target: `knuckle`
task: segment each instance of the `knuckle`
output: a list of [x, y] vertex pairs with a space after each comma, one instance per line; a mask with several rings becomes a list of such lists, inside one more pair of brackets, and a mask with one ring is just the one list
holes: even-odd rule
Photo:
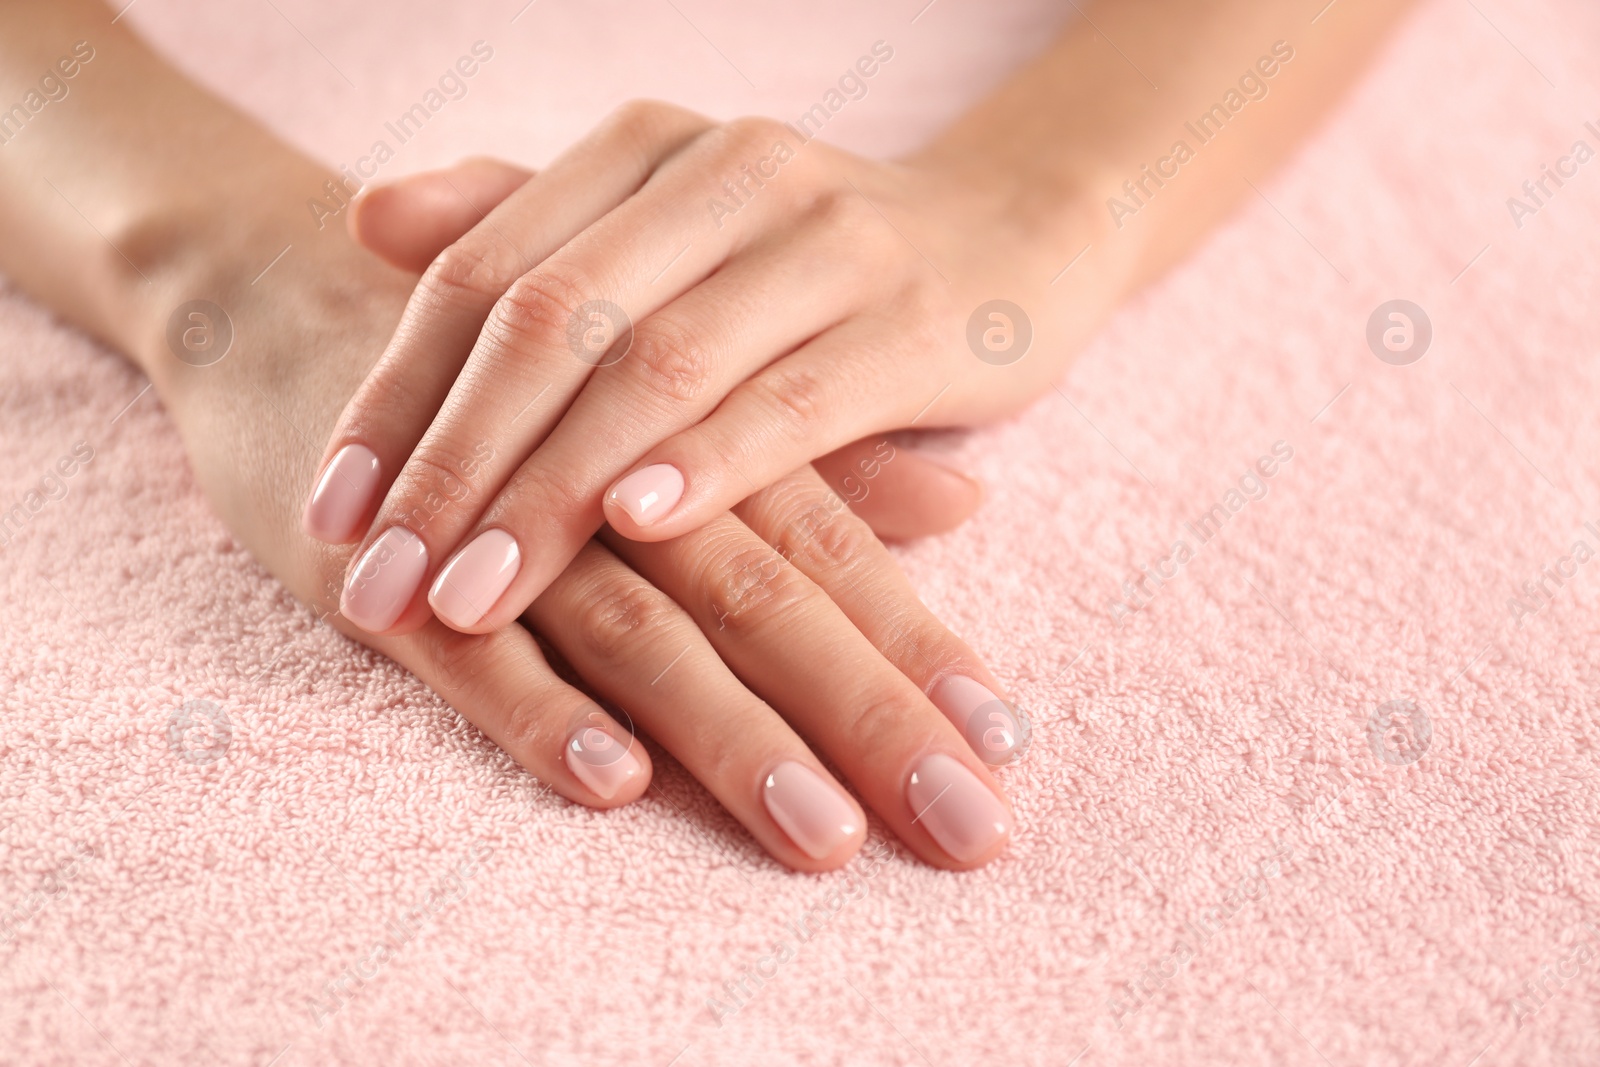
[[644, 642], [654, 638], [673, 616], [672, 606], [661, 593], [635, 576], [622, 576], [607, 580], [577, 605], [578, 637], [588, 651], [603, 662], [612, 663], [627, 659]]
[[[796, 520], [786, 523], [779, 537], [781, 549], [788, 558], [801, 560], [829, 572], [836, 571], [848, 572], [858, 569], [879, 556], [882, 547], [865, 522], [835, 499], [815, 500]], [[838, 507], [829, 506], [837, 501]]]
[[491, 321], [513, 339], [525, 338], [552, 344], [553, 339], [565, 337], [572, 319], [587, 299], [588, 287], [584, 279], [567, 270], [541, 269], [519, 277], [508, 286], [495, 306]]
[[820, 421], [825, 407], [826, 386], [821, 377], [812, 370], [803, 367], [793, 368], [781, 364], [753, 380], [750, 384], [766, 407], [790, 424], [796, 424], [802, 433]]
[[686, 132], [706, 126], [706, 120], [693, 112], [674, 104], [652, 99], [632, 99], [618, 106], [605, 121], [602, 130], [602, 140], [614, 144], [620, 142], [626, 152], [632, 156], [641, 169], [649, 170], [650, 162], [662, 146], [679, 138]]
[[799, 572], [790, 566], [769, 546], [736, 550], [719, 565], [719, 573], [707, 584], [711, 612], [721, 628], [748, 635], [807, 611], [819, 594], [815, 586]]
[[681, 112], [676, 106], [657, 100], [642, 98], [634, 98], [621, 103], [611, 114], [610, 123], [619, 130], [637, 136], [647, 136], [659, 130], [663, 124], [678, 117]]
[[502, 747], [521, 760], [534, 753], [559, 750], [563, 740], [557, 733], [556, 721], [564, 721], [564, 717], [552, 715], [550, 693], [540, 688], [517, 690], [509, 701], [504, 714], [501, 736]]
[[430, 264], [421, 282], [422, 289], [436, 300], [449, 304], [479, 304], [496, 299], [523, 269], [519, 258], [502, 240], [479, 237], [476, 233], [470, 233], [450, 246]]
[[775, 142], [783, 139], [787, 133], [782, 123], [764, 116], [743, 116], [729, 121], [723, 127], [725, 139], [730, 151], [741, 156], [753, 151], [765, 153]]
[[[875, 224], [882, 224], [877, 215], [862, 197], [852, 189], [835, 189], [819, 194], [811, 208], [811, 213], [816, 222], [832, 231], [857, 239]], [[852, 243], [850, 247], [857, 253], [864, 249], [869, 251], [877, 246], [877, 242], [869, 242], [859, 245]]]
[[485, 667], [485, 652], [488, 646], [486, 642], [471, 639], [469, 635], [460, 634], [445, 627], [428, 626], [417, 632], [413, 638], [423, 645], [424, 655], [434, 663], [448, 691], [445, 695], [449, 697], [475, 677], [481, 675]]
[[892, 752], [909, 727], [915, 728], [920, 713], [914, 688], [900, 693], [893, 690], [901, 687], [888, 686], [864, 699], [838, 710], [837, 730], [852, 750], [880, 755]]
[[391, 517], [393, 522], [403, 525], [418, 533], [449, 507], [465, 507], [474, 496], [473, 485], [457, 471], [470, 466], [437, 446], [423, 445], [413, 452], [396, 484], [396, 492], [393, 496], [399, 503]]
[[577, 516], [572, 525], [579, 525], [591, 518], [598, 524], [604, 516], [598, 489], [587, 489], [572, 477], [571, 472], [531, 461], [519, 471], [492, 508], [487, 520], [515, 527], [528, 525], [532, 520], [542, 518], [548, 520], [553, 528], [566, 529], [567, 517]]
[[635, 336], [633, 350], [639, 373], [651, 389], [671, 400], [684, 401], [693, 400], [704, 392], [710, 380], [711, 355], [707, 348], [696, 340], [694, 332], [671, 320], [659, 315], [648, 321]]

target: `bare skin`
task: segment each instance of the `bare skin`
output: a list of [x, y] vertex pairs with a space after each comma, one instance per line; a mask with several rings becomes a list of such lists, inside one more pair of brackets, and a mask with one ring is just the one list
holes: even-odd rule
[[[0, 70], [33, 80], [79, 40], [94, 40], [95, 55], [76, 72], [67, 105], [43, 114], [0, 152], [0, 267], [39, 299], [128, 355], [148, 374], [185, 440], [197, 478], [225, 522], [285, 585], [339, 628], [408, 667], [539, 778], [570, 800], [600, 808], [628, 803], [649, 787], [650, 759], [628, 730], [550, 668], [530, 629], [539, 631], [590, 688], [676, 756], [776, 859], [798, 870], [825, 870], [846, 863], [865, 839], [865, 814], [818, 758], [825, 755], [916, 854], [941, 867], [982, 865], [1003, 850], [1011, 827], [1008, 807], [986, 764], [925, 693], [951, 672], [1000, 688], [975, 655], [925, 610], [873, 533], [810, 468], [796, 473], [685, 540], [650, 545], [590, 543], [520, 620], [480, 637], [431, 623], [400, 638], [365, 635], [336, 612], [349, 550], [321, 545], [299, 529], [300, 500], [322, 440], [391, 334], [417, 279], [362, 250], [338, 227], [307, 237], [302, 202], [323, 180], [321, 169], [173, 72], [92, 2], [0, 7]], [[993, 815], [989, 839], [953, 854], [919, 821], [911, 781], [920, 762], [935, 753], [960, 766]], [[236, 339], [226, 357], [209, 366], [191, 366], [167, 340], [173, 310], [198, 295], [227, 309]], [[775, 817], [770, 796], [786, 766], [832, 798], [833, 824], [798, 836]], [[950, 473], [905, 453], [881, 467], [881, 479], [949, 478]], [[251, 284], [287, 238], [304, 243], [259, 284]], [[853, 669], [818, 680], [817, 662], [849, 663]], [[576, 743], [594, 760], [593, 767], [568, 755]], [[616, 776], [621, 752], [637, 766]]]
[[[415, 275], [383, 264], [335, 228], [307, 237], [302, 203], [327, 173], [166, 67], [89, 0], [0, 6], [0, 75], [12, 100], [82, 39], [96, 54], [77, 65], [70, 98], [37, 115], [0, 152], [0, 267], [37, 298], [134, 359], [150, 377], [185, 439], [198, 479], [224, 520], [295, 594], [329, 613], [329, 622], [407, 666], [558, 793], [597, 808], [630, 802], [649, 785], [650, 762], [625, 729], [548, 667], [529, 628], [541, 633], [591, 687], [682, 761], [777, 859], [801, 871], [842, 865], [864, 839], [862, 809], [820, 762], [826, 757], [907, 845], [930, 864], [957, 869], [983, 865], [1004, 850], [1012, 819], [970, 726], [935, 698], [952, 679], [967, 679], [992, 696], [1000, 687], [972, 651], [926, 613], [877, 540], [809, 468], [786, 474], [767, 453], [794, 467], [869, 429], [903, 422], [907, 375], [925, 373], [898, 359], [892, 377], [859, 382], [894, 408], [829, 421], [826, 434], [747, 417], [743, 430], [779, 443], [750, 452], [761, 493], [715, 487], [660, 525], [629, 525], [627, 513], [605, 512], [617, 529], [594, 541], [576, 503], [536, 581], [461, 633], [430, 617], [422, 591], [398, 623], [370, 634], [335, 612], [356, 553], [306, 536], [299, 523], [307, 485], [355, 410], [398, 427], [401, 457], [424, 435], [473, 349], [474, 325], [436, 367], [389, 347], [390, 388], [420, 398], [407, 412], [375, 411], [372, 368], [403, 314], [419, 314]], [[1391, 5], [1345, 0], [1274, 88], [1273, 104], [1228, 131], [1189, 173], [1142, 207], [1066, 300], [1046, 280], [1091, 237], [1115, 228], [1097, 219], [1111, 188], [1164, 150], [1179, 117], [1200, 113], [1277, 37], [1285, 15], [1236, 0], [1194, 5], [1150, 2], [1095, 13], [1110, 33], [1162, 74], [1162, 95], [1144, 95], [1117, 54], [1078, 29], [916, 159], [891, 167], [813, 146], [803, 192], [815, 204], [845, 204], [836, 181], [847, 177], [881, 202], [932, 262], [978, 261], [956, 298], [943, 294], [904, 254], [880, 245], [883, 271], [900, 285], [894, 313], [916, 317], [914, 337], [963, 336], [970, 298], [1011, 268], [1026, 270], [1009, 290], [1038, 309], [1036, 349], [1068, 352], [1118, 298], [1182, 253], [1237, 199], [1227, 167], [1257, 171], [1273, 163], [1337, 93], [1395, 15]], [[962, 353], [937, 367], [959, 382], [923, 424], [956, 425], [1013, 410], [1061, 370], [1042, 359], [997, 367]], [[431, 522], [433, 567], [475, 523], [541, 441], [488, 438], [490, 474]], [[173, 309], [198, 296], [227, 308], [237, 340], [221, 362], [194, 367], [167, 340]], [[821, 831], [775, 815], [785, 767], [796, 767], [830, 799]], [[573, 746], [626, 751], [638, 766], [607, 787], [571, 762]], [[676, 122], [690, 145], [724, 128], [653, 106], [625, 113], [665, 137]], [[750, 207], [741, 240], [777, 256], [808, 245], [803, 233], [758, 231], [764, 216]], [[977, 502], [959, 492], [944, 513], [883, 512], [906, 533], [944, 525]], [[437, 219], [412, 251], [436, 259], [471, 236]], [[953, 477], [909, 462], [881, 473], [917, 501], [916, 480]], [[938, 214], [978, 220], [999, 247], [927, 223]], [[549, 191], [535, 178], [503, 194], [502, 212]], [[294, 233], [296, 254], [256, 287], [250, 283]], [[484, 320], [522, 275], [507, 273], [500, 294], [485, 289]], [[972, 169], [986, 156], [1006, 161], [1003, 178]], [[871, 441], [841, 459], [852, 470], [878, 447]], [[772, 133], [770, 125], [745, 121], [734, 132]], [[721, 379], [729, 396], [745, 382], [739, 372]], [[648, 426], [633, 443], [638, 454], [653, 446]]]
[[[355, 520], [312, 531], [333, 543], [361, 543], [347, 588], [357, 589], [370, 547], [381, 538], [413, 534], [427, 565], [396, 594], [404, 609], [349, 613], [373, 632], [403, 633], [433, 616], [464, 632], [487, 632], [516, 617], [603, 523], [632, 540], [654, 542], [683, 535], [785, 473], [862, 436], [907, 427], [973, 426], [1013, 412], [1048, 388], [1109, 309], [1190, 249], [1302, 136], [1341, 91], [1406, 4], [1348, 0], [1311, 25], [1315, 8], [1253, 0], [1105, 3], [923, 151], [901, 161], [868, 160], [810, 138], [805, 125], [749, 117], [721, 123], [664, 103], [631, 103], [541, 171], [486, 202], [458, 195], [473, 224], [430, 263], [382, 360], [342, 414], [323, 460], [356, 446], [379, 471]], [[415, 531], [409, 517], [482, 437], [489, 424], [496, 456], [457, 512]], [[893, 48], [880, 41], [850, 75], [859, 83], [893, 60]], [[592, 323], [602, 344], [592, 360], [572, 357], [577, 324]], [[603, 347], [632, 326], [625, 359]], [[503, 561], [491, 579], [477, 574], [491, 551]]]

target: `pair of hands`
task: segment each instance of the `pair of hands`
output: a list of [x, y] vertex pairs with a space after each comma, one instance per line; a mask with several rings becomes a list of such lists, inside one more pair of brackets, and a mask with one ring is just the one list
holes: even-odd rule
[[[650, 757], [632, 738], [635, 724], [672, 752], [775, 857], [796, 869], [824, 870], [846, 863], [865, 837], [865, 815], [817, 756], [828, 758], [897, 835], [932, 865], [962, 869], [986, 862], [1004, 848], [1013, 819], [987, 768], [1014, 759], [1026, 742], [1026, 724], [995, 696], [996, 682], [974, 654], [926, 611], [860, 514], [894, 537], [933, 532], [959, 522], [978, 502], [975, 482], [879, 438], [850, 445], [821, 461], [854, 509], [810, 466], [789, 474], [691, 532], [666, 541], [632, 541], [609, 530], [580, 549], [515, 623], [480, 636], [460, 633], [424, 615], [404, 633], [371, 634], [330, 611], [332, 625], [401, 661], [557, 793], [592, 807], [613, 807], [636, 799], [650, 784]], [[355, 364], [339, 355], [369, 347], [385, 313], [366, 314], [362, 271], [334, 268], [275, 299], [267, 320], [239, 322], [241, 335], [273, 338], [273, 358], [229, 361], [183, 380], [207, 383], [167, 391], [203, 481], [234, 527], [298, 594], [329, 607], [339, 592], [338, 575], [357, 567], [348, 549], [288, 536], [276, 516], [288, 441], [281, 426], [326, 427], [326, 398], [352, 395]], [[436, 258], [471, 222], [440, 205], [441, 185], [485, 204], [524, 184], [522, 173], [482, 161], [373, 192], [352, 214], [352, 231], [383, 257], [405, 267]], [[612, 709], [626, 708], [624, 726], [551, 668], [530, 628]]]
[[[976, 657], [924, 609], [881, 545], [807, 463], [814, 460], [890, 536], [930, 532], [963, 518], [978, 501], [971, 480], [861, 435], [908, 425], [975, 421], [1011, 409], [1031, 394], [1025, 378], [961, 345], [977, 286], [999, 274], [983, 247], [983, 198], [933, 172], [861, 160], [759, 119], [718, 126], [667, 104], [628, 106], [539, 175], [485, 159], [364, 193], [348, 215], [353, 236], [397, 266], [424, 272], [391, 343], [339, 419], [302, 521], [306, 532], [329, 544], [359, 543], [339, 596], [344, 619], [372, 635], [407, 635], [436, 619], [463, 633], [494, 634], [524, 617], [612, 705], [625, 707], [780, 858], [798, 867], [831, 867], [853, 855], [865, 832], [861, 812], [800, 740], [827, 754], [902, 838], [939, 866], [976, 866], [1003, 848], [1012, 819], [985, 768], [1019, 755], [1027, 729]], [[525, 708], [549, 730], [523, 761], [572, 799], [608, 806], [634, 799], [646, 786], [648, 759], [612, 718], [590, 707], [578, 721]], [[954, 285], [885, 214], [880, 202], [966, 274]], [[743, 173], [741, 206], [724, 211]]]

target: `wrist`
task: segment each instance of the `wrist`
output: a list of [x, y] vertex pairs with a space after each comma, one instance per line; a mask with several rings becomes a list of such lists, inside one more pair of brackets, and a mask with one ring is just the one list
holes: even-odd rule
[[986, 273], [1011, 280], [1018, 297], [1047, 289], [1068, 264], [1087, 251], [1095, 274], [1094, 293], [1109, 304], [1127, 293], [1140, 249], [1111, 223], [1104, 204], [1112, 184], [1108, 172], [1093, 167], [1087, 159], [1072, 169], [1044, 167], [1038, 160], [1015, 156], [994, 144], [975, 142], [964, 136], [947, 136], [902, 162], [951, 191], [966, 209], [945, 216], [962, 218], [971, 247], [962, 251], [963, 262], [986, 264]]
[[[105, 291], [113, 335], [109, 339], [133, 359], [167, 400], [179, 399], [192, 387], [220, 376], [212, 368], [223, 360], [248, 359], [263, 347], [259, 328], [282, 320], [284, 309], [299, 309], [302, 322], [328, 322], [381, 305], [386, 313], [402, 305], [413, 281], [355, 245], [338, 218], [319, 229], [303, 205], [307, 194], [319, 192], [323, 174], [313, 166], [289, 166], [247, 187], [235, 185], [215, 195], [199, 195], [150, 208], [115, 237], [122, 280]], [[273, 356], [280, 371], [293, 371], [281, 350]], [[138, 274], [128, 268], [121, 256], [138, 265]]]

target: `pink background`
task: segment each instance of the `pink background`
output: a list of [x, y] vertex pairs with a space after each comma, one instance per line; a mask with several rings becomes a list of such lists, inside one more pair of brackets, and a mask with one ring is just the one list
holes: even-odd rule
[[[1550, 1064], [1600, 1061], [1600, 957], [1574, 956], [1577, 938], [1600, 946], [1595, 765], [1600, 562], [1590, 562], [1519, 626], [1506, 604], [1600, 520], [1596, 478], [1600, 161], [1589, 165], [1519, 230], [1504, 202], [1600, 120], [1594, 52], [1600, 13], [1580, 0], [1435, 0], [1408, 22], [1345, 108], [1278, 174], [1183, 268], [1118, 314], [1053, 391], [1013, 422], [951, 443], [992, 490], [981, 515], [957, 533], [898, 551], [927, 602], [986, 657], [1036, 722], [1031, 753], [1003, 775], [1020, 823], [1011, 851], [982, 872], [947, 875], [900, 856], [824, 878], [780, 870], [672, 761], [659, 757], [658, 788], [627, 810], [600, 816], [549, 798], [417, 681], [315, 622], [227, 534], [194, 486], [176, 434], [156, 401], [135, 372], [13, 291], [0, 288], [0, 511], [15, 504], [80, 439], [95, 455], [0, 555], [0, 1058], [9, 1063], [277, 1064], [1068, 1064]], [[1064, 17], [1045, 6], [955, 3], [810, 4], [783, 11], [704, 3], [534, 3], [387, 4], [141, 2], [127, 16], [184, 67], [321, 159], [351, 161], [479, 38], [496, 56], [384, 171], [396, 174], [483, 151], [539, 165], [627, 97], [664, 97], [713, 114], [799, 115], [880, 38], [896, 56], [826, 131], [839, 144], [885, 156], [917, 143], [1045, 43]], [[1280, 439], [1295, 455], [1147, 607], [1115, 626], [1112, 600]], [[308, 1004], [455, 872], [462, 888], [321, 1028]], [[1423, 305], [1435, 326], [1431, 351], [1407, 368], [1379, 363], [1363, 340], [1371, 310], [1399, 296]], [[165, 730], [187, 700], [214, 701], [232, 721], [232, 747], [209, 765], [178, 759]], [[831, 898], [838, 911], [720, 1027], [706, 1006]], [[1389, 700], [1417, 701], [1433, 731], [1421, 760], [1378, 760], [1367, 740], [1373, 710]], [[1513, 1003], [1548, 965], [1543, 1007], [1519, 1020]], [[1109, 1004], [1142, 981], [1149, 999], [1119, 1021]], [[1168, 954], [1209, 924], [1196, 956], [1174, 972]], [[1342, 16], [1304, 3], [1306, 40]]]

